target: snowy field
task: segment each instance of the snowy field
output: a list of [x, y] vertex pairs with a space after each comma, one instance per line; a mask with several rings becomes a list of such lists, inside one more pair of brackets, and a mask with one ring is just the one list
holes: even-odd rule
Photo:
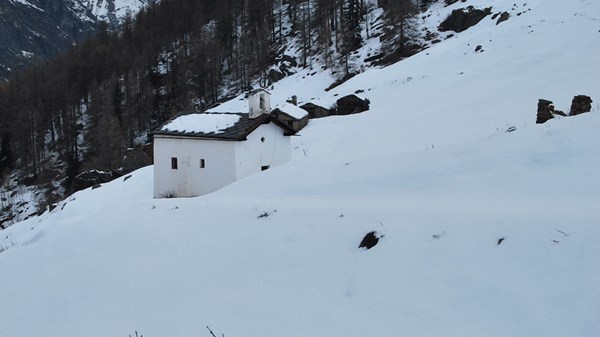
[[[330, 101], [362, 89], [372, 108], [363, 114], [311, 120], [298, 138], [294, 136], [292, 162], [243, 179], [207, 196], [183, 199], [152, 199], [152, 166], [97, 188], [76, 193], [52, 211], [17, 224], [0, 233], [0, 337], [43, 336], [125, 337], [137, 330], [146, 337], [211, 337], [207, 327], [228, 337], [435, 336], [445, 337], [492, 336], [599, 337], [600, 333], [600, 66], [600, 1], [531, 0], [515, 9], [510, 4], [479, 0], [443, 8], [444, 13], [470, 4], [515, 14], [498, 26], [488, 17], [479, 24], [391, 67], [369, 70], [329, 92], [322, 91], [333, 82], [329, 74], [306, 71], [280, 81], [271, 89], [273, 106], [297, 94], [299, 101]], [[573, 96], [580, 94], [593, 97], [593, 112], [554, 120], [535, 125], [537, 99], [551, 99], [559, 110], [568, 111]], [[383, 237], [370, 251], [356, 248], [365, 234], [374, 230]], [[243, 101], [236, 99], [216, 109], [245, 112]], [[426, 24], [436, 25], [434, 14]]]

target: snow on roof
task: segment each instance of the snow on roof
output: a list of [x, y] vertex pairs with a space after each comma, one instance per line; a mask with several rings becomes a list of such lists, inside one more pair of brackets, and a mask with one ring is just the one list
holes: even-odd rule
[[308, 115], [307, 111], [293, 104], [289, 103], [286, 103], [276, 106], [276, 108], [294, 118], [299, 119], [300, 119]]
[[249, 110], [248, 100], [244, 96], [244, 94], [240, 94], [235, 98], [221, 104], [217, 106], [207, 110], [206, 112], [215, 113], [235, 113], [248, 112]]
[[240, 120], [240, 116], [235, 114], [192, 114], [179, 117], [162, 127], [161, 131], [183, 132], [192, 133], [219, 133], [236, 124]]
[[251, 90], [249, 93], [249, 95], [252, 95], [260, 92], [264, 92], [270, 95], [271, 93], [267, 90], [264, 88], [258, 88]]

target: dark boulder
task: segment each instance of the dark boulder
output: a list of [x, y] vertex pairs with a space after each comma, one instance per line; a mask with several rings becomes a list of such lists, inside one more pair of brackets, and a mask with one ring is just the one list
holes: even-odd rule
[[583, 95], [578, 95], [573, 98], [570, 110], [570, 114], [568, 115], [572, 116], [588, 112], [590, 112], [592, 107], [591, 103], [593, 102], [591, 98], [591, 97]]
[[287, 55], [283, 55], [281, 58], [281, 62], [289, 64], [289, 66], [294, 67], [298, 66], [297, 65], [297, 63], [294, 57]]
[[363, 248], [367, 250], [372, 248], [378, 244], [379, 240], [382, 236], [377, 233], [376, 231], [373, 231], [366, 234], [361, 241], [359, 245], [359, 248]]
[[511, 15], [507, 12], [503, 12], [500, 16], [496, 22], [496, 25], [500, 24], [500, 23], [508, 20], [510, 16]]
[[438, 30], [443, 32], [444, 31], [450, 31], [461, 32], [477, 24], [485, 17], [491, 13], [491, 7], [483, 9], [475, 9], [472, 5], [466, 8], [453, 10], [451, 14], [439, 25]]
[[123, 172], [131, 172], [145, 166], [152, 165], [152, 148], [150, 143], [146, 145], [139, 145], [132, 148], [128, 149], [123, 159], [122, 168]]
[[92, 170], [85, 171], [77, 175], [74, 179], [73, 183], [73, 187], [74, 191], [78, 191], [90, 187], [97, 188], [99, 184], [105, 183], [122, 176], [119, 172], [113, 171], [101, 171], [92, 169]]
[[554, 109], [552, 101], [547, 100], [543, 99], [539, 99], [538, 104], [537, 115], [536, 124], [542, 124], [551, 119], [554, 118], [552, 112]]
[[[292, 68], [298, 67], [297, 66], [297, 62], [293, 57], [285, 54], [275, 59], [275, 64], [277, 65], [278, 69], [277, 71], [285, 76], [287, 76], [291, 75], [295, 73]], [[276, 76], [282, 76], [280, 75], [273, 75]], [[271, 74], [268, 75], [271, 76]], [[274, 82], [276, 81], [271, 81]]]
[[274, 69], [271, 69], [268, 74], [268, 78], [270, 82], [270, 83], [274, 83], [284, 78], [285, 78], [286, 75], [282, 72], [278, 70]]

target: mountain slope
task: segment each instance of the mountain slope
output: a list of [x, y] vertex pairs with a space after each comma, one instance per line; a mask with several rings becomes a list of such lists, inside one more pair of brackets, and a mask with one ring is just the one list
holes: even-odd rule
[[114, 26], [118, 25], [122, 19], [128, 15], [132, 16], [145, 6], [156, 1], [157, 0], [84, 0], [79, 2], [86, 8], [88, 13], [91, 13], [96, 19], [108, 22]]
[[[313, 120], [294, 141], [293, 162], [241, 180], [210, 195], [186, 199], [152, 199], [152, 168], [146, 168], [97, 189], [78, 192], [51, 212], [9, 227], [0, 238], [0, 285], [0, 322], [4, 335], [125, 336], [139, 330], [146, 336], [210, 336], [205, 326], [228, 336], [401, 336], [595, 336], [600, 330], [600, 267], [598, 263], [600, 180], [597, 174], [600, 117], [597, 49], [599, 5], [593, 1], [532, 0], [525, 13], [497, 26], [490, 18], [420, 54], [387, 68], [369, 70], [327, 93], [321, 90], [331, 84], [328, 74], [306, 71], [278, 82], [272, 90], [274, 105], [295, 94], [302, 101], [314, 100], [326, 105], [342, 95], [360, 90], [371, 102], [371, 110], [362, 114]], [[567, 110], [572, 96], [586, 93], [595, 100], [592, 113], [534, 124], [537, 98], [553, 99], [558, 109]], [[365, 252], [356, 248], [364, 234], [372, 230], [384, 235], [377, 246]], [[433, 9], [430, 25], [457, 6], [498, 4], [481, 0]], [[224, 109], [244, 102], [236, 99], [219, 108]], [[483, 53], [473, 51], [482, 44]]]
[[0, 2], [0, 43], [3, 47], [0, 51], [0, 79], [7, 79], [11, 71], [24, 68], [36, 62], [50, 59], [55, 55], [70, 48], [73, 44], [92, 34], [95, 30], [96, 22], [105, 21], [115, 27], [122, 18], [130, 13], [134, 14], [151, 1], [145, 0], [73, 0], [63, 1], [55, 0], [51, 1], [43, 0], [9, 0]]

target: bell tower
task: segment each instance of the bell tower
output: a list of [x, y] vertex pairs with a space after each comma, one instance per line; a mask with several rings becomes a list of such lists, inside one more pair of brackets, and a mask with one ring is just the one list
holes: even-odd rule
[[271, 110], [270, 103], [270, 92], [262, 88], [258, 88], [260, 89], [255, 89], [251, 91], [248, 95], [249, 115], [250, 118], [255, 118], [259, 116], [264, 113], [269, 114]]

